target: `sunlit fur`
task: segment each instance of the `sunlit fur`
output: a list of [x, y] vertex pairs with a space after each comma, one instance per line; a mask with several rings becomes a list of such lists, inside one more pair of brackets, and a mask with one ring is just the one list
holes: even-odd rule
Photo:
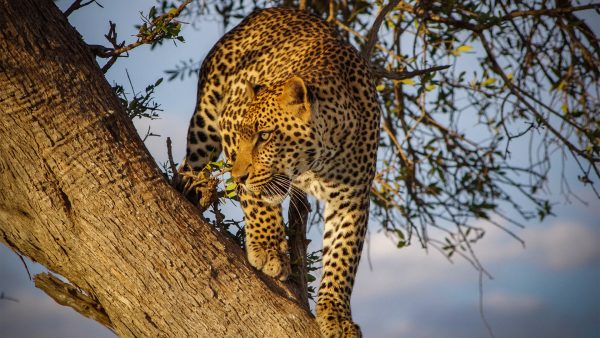
[[[318, 322], [324, 337], [361, 337], [360, 329], [351, 319], [350, 298], [360, 257], [368, 219], [370, 186], [374, 176], [379, 133], [380, 110], [368, 64], [334, 29], [321, 19], [306, 12], [288, 9], [274, 8], [253, 13], [218, 42], [201, 65], [197, 106], [188, 131], [187, 161], [195, 170], [201, 170], [208, 162], [217, 158], [223, 150], [228, 161], [233, 164], [231, 174], [240, 183], [238, 193], [245, 216], [246, 250], [250, 264], [267, 275], [283, 280], [287, 279], [291, 272], [281, 204], [286, 197], [305, 191], [326, 202], [323, 244], [323, 270], [316, 309]], [[299, 210], [308, 206], [290, 203], [290, 207]]]

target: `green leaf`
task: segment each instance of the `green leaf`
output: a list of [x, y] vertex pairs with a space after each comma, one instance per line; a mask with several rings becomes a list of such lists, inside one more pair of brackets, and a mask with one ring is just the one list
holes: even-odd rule
[[459, 47], [456, 50], [459, 52], [468, 52], [474, 49], [473, 48], [471, 45], [463, 45]]
[[414, 80], [409, 78], [410, 79], [407, 79], [399, 80], [400, 83], [407, 85], [414, 85], [415, 83], [415, 81]]
[[482, 81], [481, 85], [484, 86], [489, 86], [494, 83], [496, 82], [496, 78], [490, 77], [492, 78], [487, 78]]
[[458, 56], [462, 53], [471, 51], [474, 48], [470, 45], [462, 45], [455, 49], [450, 52], [452, 54], [456, 56]]

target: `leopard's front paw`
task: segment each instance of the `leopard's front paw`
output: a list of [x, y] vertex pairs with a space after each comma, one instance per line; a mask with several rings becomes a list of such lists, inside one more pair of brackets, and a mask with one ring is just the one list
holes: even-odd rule
[[247, 250], [247, 256], [250, 264], [267, 275], [278, 279], [284, 282], [289, 277], [291, 270], [289, 259], [287, 252], [287, 243], [279, 244], [279, 247], [275, 247], [263, 245], [248, 245]]
[[[344, 317], [333, 309], [323, 309], [323, 306], [318, 305], [317, 316], [317, 322], [320, 328], [321, 334], [326, 338], [361, 338], [362, 334], [359, 326], [352, 321], [350, 317]], [[321, 308], [319, 312], [319, 307]]]

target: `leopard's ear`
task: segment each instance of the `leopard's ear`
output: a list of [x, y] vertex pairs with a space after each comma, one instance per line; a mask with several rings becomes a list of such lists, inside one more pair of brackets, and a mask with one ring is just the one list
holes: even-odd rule
[[304, 81], [303, 79], [297, 76], [293, 76], [284, 84], [282, 92], [279, 97], [279, 102], [283, 109], [301, 118], [304, 122], [308, 122], [318, 111], [318, 102], [314, 93]]
[[253, 101], [256, 96], [258, 92], [262, 87], [261, 85], [255, 84], [247, 80], [243, 80], [245, 86], [244, 91], [245, 91], [245, 95], [248, 101], [249, 102]]

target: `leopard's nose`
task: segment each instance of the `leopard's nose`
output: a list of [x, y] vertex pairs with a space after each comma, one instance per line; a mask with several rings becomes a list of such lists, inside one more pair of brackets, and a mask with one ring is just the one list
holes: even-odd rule
[[249, 175], [247, 172], [246, 174], [245, 174], [241, 176], [236, 177], [235, 179], [236, 183], [241, 184], [245, 184], [246, 181]]

